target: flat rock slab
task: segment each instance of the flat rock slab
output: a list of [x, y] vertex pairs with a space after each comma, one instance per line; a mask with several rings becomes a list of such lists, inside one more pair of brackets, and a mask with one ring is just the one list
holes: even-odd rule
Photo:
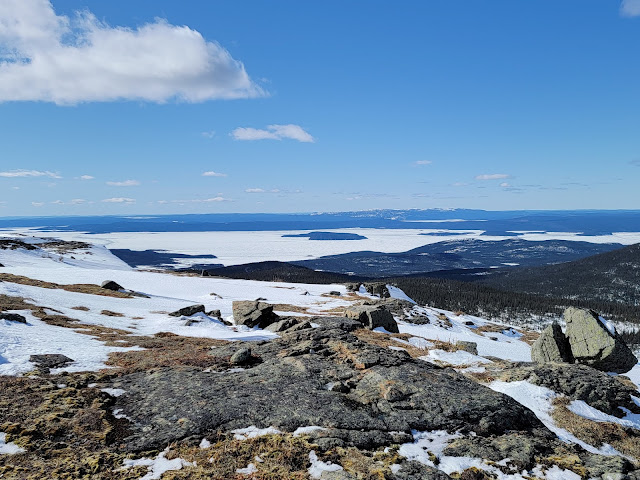
[[197, 313], [205, 313], [205, 306], [200, 304], [198, 305], [193, 305], [185, 307], [173, 312], [168, 315], [177, 317], [184, 316], [189, 317], [194, 315]]
[[[124, 395], [117, 397], [115, 407], [132, 420], [130, 427], [131, 435], [124, 439], [122, 447], [131, 452], [165, 447], [170, 442], [195, 435], [202, 436], [217, 431], [228, 432], [254, 425], [259, 428], [274, 427], [284, 432], [291, 432], [302, 426], [320, 426], [327, 429], [312, 433], [313, 441], [323, 448], [342, 445], [368, 448], [412, 441], [411, 430], [473, 431], [480, 435], [501, 434], [508, 431], [542, 431], [554, 438], [542, 425], [533, 413], [512, 399], [471, 381], [454, 371], [413, 359], [405, 352], [385, 349], [362, 342], [352, 334], [339, 329], [315, 328], [286, 333], [274, 341], [251, 344], [252, 355], [262, 360], [250, 368], [208, 373], [196, 368], [166, 368], [126, 375], [114, 379], [112, 386], [127, 391]], [[212, 349], [213, 356], [228, 358], [249, 345], [238, 342]], [[344, 388], [330, 389], [339, 382]]]
[[29, 361], [34, 363], [40, 367], [47, 368], [60, 368], [74, 362], [74, 360], [64, 355], [60, 354], [39, 354], [37, 355], [30, 355]]

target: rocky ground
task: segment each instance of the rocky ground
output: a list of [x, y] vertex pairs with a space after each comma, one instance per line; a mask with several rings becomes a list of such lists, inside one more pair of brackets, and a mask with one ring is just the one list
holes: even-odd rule
[[[610, 374], [569, 358], [539, 359], [538, 364], [519, 360], [539, 334], [481, 321], [475, 317], [414, 306], [409, 300], [347, 295], [346, 287], [317, 298], [340, 298], [322, 315], [308, 314], [309, 306], [277, 315], [285, 306], [264, 300], [234, 301], [232, 317], [200, 304], [169, 318], [196, 333], [215, 320], [211, 328], [248, 332], [247, 338], [210, 338], [165, 332], [151, 333], [113, 326], [133, 316], [121, 306], [154, 304], [153, 294], [87, 284], [64, 284], [7, 276], [0, 283], [1, 333], [41, 325], [78, 333], [113, 347], [102, 369], [74, 371], [74, 351], [42, 351], [31, 359], [32, 371], [0, 378], [0, 478], [28, 480], [48, 478], [59, 479], [372, 479], [640, 479], [640, 411], [638, 386], [623, 374]], [[535, 342], [534, 350], [548, 354], [566, 339], [546, 333]], [[64, 309], [59, 301], [45, 306], [41, 292], [85, 301]], [[612, 358], [617, 358], [614, 332], [601, 341], [610, 341]], [[99, 308], [104, 324], [89, 321], [92, 310]], [[591, 349], [568, 346], [574, 358]], [[584, 341], [584, 337], [569, 329], [566, 336]], [[38, 298], [37, 304], [19, 293], [27, 292]], [[256, 331], [271, 335], [256, 340]], [[213, 303], [224, 311], [226, 303]], [[606, 355], [600, 349], [598, 363]]]

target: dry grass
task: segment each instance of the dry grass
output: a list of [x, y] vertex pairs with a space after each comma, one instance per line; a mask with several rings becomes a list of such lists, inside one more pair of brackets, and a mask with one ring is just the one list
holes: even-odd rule
[[100, 313], [101, 315], [115, 317], [124, 317], [124, 314], [121, 313], [108, 310], [102, 310]]
[[346, 472], [350, 473], [360, 480], [385, 480], [391, 472], [390, 466], [399, 462], [401, 458], [396, 448], [390, 448], [386, 453], [382, 451], [370, 452], [359, 450], [355, 448], [337, 448], [326, 453], [328, 460], [334, 463], [340, 464]]
[[89, 311], [90, 309], [88, 307], [84, 306], [76, 306], [71, 308], [74, 310], [81, 311]]
[[272, 304], [273, 308], [274, 311], [287, 312], [304, 313], [308, 313], [308, 307], [298, 306], [290, 304], [283, 304], [279, 303], [281, 304]]
[[98, 285], [88, 284], [73, 284], [65, 285], [33, 279], [27, 277], [5, 273], [0, 273], [0, 281], [4, 281], [13, 283], [50, 289], [60, 289], [71, 292], [88, 294], [118, 298], [133, 298], [130, 294], [104, 289]]
[[552, 412], [552, 417], [558, 426], [569, 431], [581, 440], [594, 446], [599, 447], [605, 443], [610, 444], [620, 452], [633, 458], [640, 459], [640, 432], [634, 429], [624, 427], [616, 423], [604, 422], [594, 422], [572, 412], [567, 408], [570, 403], [570, 399], [566, 397], [562, 396], [554, 399], [553, 404], [554, 408]]
[[[144, 349], [135, 351], [111, 353], [107, 365], [119, 367], [118, 374], [137, 372], [162, 367], [179, 367], [183, 366], [220, 369], [227, 368], [229, 364], [229, 357], [217, 357], [210, 354], [211, 347], [225, 345], [227, 341], [200, 338], [184, 337], [169, 333], [160, 333], [152, 337], [125, 337], [124, 339]], [[125, 344], [115, 343], [120, 347]]]
[[401, 342], [396, 342], [393, 338], [407, 341], [413, 336], [408, 334], [385, 334], [366, 329], [359, 329], [353, 332], [360, 340], [369, 344], [384, 348], [387, 348], [391, 346], [404, 348], [408, 352], [410, 356], [415, 358], [426, 355], [430, 349], [437, 349], [452, 352], [460, 349], [454, 344], [437, 340], [428, 340], [435, 346], [428, 348], [421, 348]]

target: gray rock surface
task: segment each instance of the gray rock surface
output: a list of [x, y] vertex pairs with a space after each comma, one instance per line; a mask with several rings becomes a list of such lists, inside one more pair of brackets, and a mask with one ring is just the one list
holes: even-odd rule
[[27, 322], [25, 317], [19, 314], [4, 312], [0, 312], [0, 320], [5, 320], [20, 323], [26, 324]]
[[188, 317], [196, 314], [197, 313], [205, 313], [205, 305], [192, 305], [190, 306], [184, 307], [176, 311], [169, 313], [169, 315], [177, 317], [184, 316]]
[[114, 281], [110, 280], [102, 281], [101, 288], [113, 291], [118, 291], [123, 289], [123, 287]]
[[278, 321], [279, 321], [279, 316], [273, 312], [273, 306], [258, 300], [253, 301], [234, 301], [232, 305], [234, 321], [235, 325], [244, 325], [250, 328], [257, 326], [264, 328]]
[[532, 346], [531, 353], [532, 361], [539, 363], [555, 362], [556, 363], [571, 363], [573, 358], [569, 344], [567, 339], [562, 331], [561, 327], [556, 323], [554, 323], [543, 330], [540, 336]]
[[476, 342], [466, 341], [457, 341], [455, 345], [457, 346], [459, 350], [462, 350], [475, 355], [478, 355], [477, 343]]
[[389, 476], [389, 480], [451, 480], [451, 477], [435, 468], [427, 466], [415, 461], [402, 462], [400, 471]]
[[241, 348], [233, 354], [230, 358], [230, 365], [243, 365], [251, 362], [252, 358], [252, 353], [251, 349], [247, 348]]
[[[131, 419], [130, 434], [124, 441], [124, 447], [129, 450], [160, 448], [178, 439], [218, 431], [228, 431], [254, 425], [260, 428], [272, 426], [289, 433], [302, 426], [317, 425], [327, 429], [311, 433], [312, 440], [322, 448], [334, 446], [353, 446], [368, 448], [412, 441], [411, 430], [473, 431], [481, 436], [516, 431], [530, 432], [536, 429], [553, 437], [530, 411], [512, 399], [475, 383], [450, 369], [443, 369], [423, 361], [411, 359], [405, 352], [390, 350], [364, 343], [351, 334], [340, 329], [314, 328], [284, 334], [274, 341], [251, 343], [253, 355], [262, 359], [243, 371], [209, 373], [194, 367], [161, 368], [148, 372], [133, 373], [113, 379], [113, 387], [123, 389], [128, 393], [115, 399], [116, 405]], [[225, 358], [235, 353], [240, 345], [235, 343], [211, 349], [212, 356]], [[333, 392], [326, 387], [333, 382], [342, 382], [345, 388]]]
[[599, 370], [610, 372], [625, 373], [635, 366], [637, 359], [629, 348], [619, 336], [608, 331], [598, 318], [598, 314], [594, 311], [570, 307], [564, 311], [564, 318], [566, 322], [566, 336], [569, 342], [572, 354], [576, 362], [588, 365]]
[[399, 332], [397, 324], [391, 313], [382, 305], [359, 305], [350, 307], [344, 312], [347, 317], [358, 321], [365, 327], [372, 330], [379, 327], [384, 327], [388, 332], [397, 333]]
[[74, 362], [74, 360], [64, 355], [60, 354], [38, 354], [36, 355], [31, 355], [28, 361], [35, 363], [38, 367], [47, 368], [60, 368]]
[[299, 324], [300, 321], [294, 318], [286, 318], [271, 324], [264, 328], [267, 330], [276, 333], [285, 331]]

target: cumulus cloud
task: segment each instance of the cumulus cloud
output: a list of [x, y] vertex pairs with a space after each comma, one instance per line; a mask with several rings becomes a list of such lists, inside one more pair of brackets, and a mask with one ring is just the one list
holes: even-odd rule
[[12, 178], [25, 177], [48, 177], [58, 179], [63, 178], [56, 173], [49, 171], [28, 170], [22, 169], [6, 171], [0, 172], [0, 177]]
[[505, 187], [510, 187], [511, 185], [507, 182], [502, 182], [501, 184], [500, 182], [500, 187], [507, 188]]
[[507, 174], [501, 174], [497, 173], [495, 174], [484, 174], [478, 175], [474, 178], [477, 180], [487, 180], [506, 179], [511, 177], [511, 176]]
[[418, 160], [420, 161], [415, 161], [414, 164], [415, 165], [417, 166], [428, 165], [432, 164], [432, 161], [428, 160]]
[[131, 204], [136, 202], [136, 200], [131, 198], [119, 197], [113, 197], [115, 198], [110, 198], [102, 200], [102, 202], [107, 203], [114, 203]]
[[263, 96], [264, 92], [250, 79], [242, 63], [236, 60], [218, 43], [205, 40], [200, 33], [186, 26], [175, 26], [160, 18], [133, 29], [109, 25], [99, 20], [88, 10], [78, 12], [72, 17], [57, 15], [50, 0], [1, 0], [0, 6], [0, 101], [42, 101], [63, 104], [123, 100], [140, 100], [161, 103], [174, 99], [190, 102], [200, 102], [212, 99], [227, 99]]
[[206, 171], [202, 173], [202, 176], [209, 177], [227, 177], [227, 174], [213, 171]]
[[623, 16], [631, 17], [640, 16], [640, 0], [622, 0], [620, 11]]
[[123, 181], [111, 181], [105, 183], [110, 186], [126, 187], [135, 186], [139, 186], [140, 182], [136, 180], [127, 180]]
[[290, 139], [296, 140], [300, 142], [311, 143], [315, 142], [315, 139], [299, 125], [292, 124], [282, 125], [274, 124], [266, 126], [266, 129], [257, 129], [249, 127], [239, 127], [232, 131], [230, 135], [236, 140], [252, 141], [257, 140], [271, 139], [275, 140]]

